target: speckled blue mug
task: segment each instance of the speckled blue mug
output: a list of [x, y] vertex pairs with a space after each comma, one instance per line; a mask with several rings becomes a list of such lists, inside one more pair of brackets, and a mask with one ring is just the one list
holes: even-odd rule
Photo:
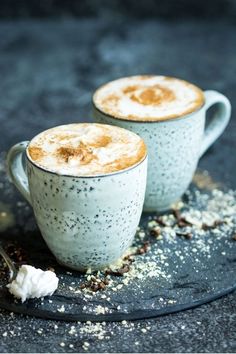
[[[94, 113], [94, 118], [97, 123], [101, 123], [115, 125], [133, 131], [142, 137], [147, 145], [149, 158], [148, 169], [147, 185], [144, 206], [145, 211], [167, 210], [174, 203], [180, 199], [188, 187], [193, 177], [199, 159], [210, 146], [222, 133], [226, 127], [229, 121], [231, 112], [231, 106], [229, 100], [223, 95], [216, 91], [209, 90], [204, 92], [205, 100], [205, 104], [199, 109], [190, 114], [169, 120], [155, 121], [145, 121], [125, 120], [108, 115], [97, 108], [93, 101]], [[206, 112], [212, 105], [216, 105], [216, 112], [205, 128]]]
[[[94, 177], [85, 177], [60, 175], [36, 166], [31, 160], [27, 151], [28, 142], [22, 142], [12, 147], [9, 152], [7, 158], [8, 173], [14, 184], [31, 205], [38, 225], [44, 239], [59, 263], [73, 269], [83, 271], [89, 268], [100, 269], [110, 264], [119, 258], [130, 245], [134, 237], [141, 215], [144, 199], [146, 185], [147, 163], [147, 156], [137, 164], [127, 169], [112, 173]], [[26, 169], [24, 168], [23, 157], [26, 156]]]

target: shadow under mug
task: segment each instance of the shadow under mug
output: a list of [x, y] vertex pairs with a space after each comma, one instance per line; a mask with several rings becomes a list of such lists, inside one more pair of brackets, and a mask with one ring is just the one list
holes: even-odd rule
[[[59, 263], [76, 270], [83, 271], [89, 268], [100, 269], [117, 260], [131, 244], [135, 235], [140, 219], [143, 205], [146, 185], [147, 165], [147, 156], [137, 164], [127, 169], [112, 173], [99, 176], [85, 176], [81, 177], [61, 175], [49, 171], [35, 165], [27, 153], [28, 142], [22, 142], [12, 147], [8, 153], [7, 158], [8, 173], [14, 184], [31, 205], [40, 231], [49, 248], [55, 256]], [[26, 157], [26, 170], [23, 161], [23, 157]]]
[[[94, 118], [97, 123], [109, 124], [118, 126], [132, 131], [141, 136], [147, 145], [149, 158], [148, 167], [147, 185], [144, 206], [144, 211], [164, 211], [171, 207], [172, 204], [178, 201], [187, 189], [193, 177], [199, 159], [210, 146], [222, 133], [226, 127], [229, 121], [231, 112], [231, 105], [228, 99], [223, 95], [216, 91], [210, 90], [204, 92], [205, 100], [205, 104], [199, 109], [193, 113], [169, 120], [161, 121], [135, 121], [124, 120], [107, 115], [101, 111], [93, 103], [94, 111]], [[216, 112], [210, 119], [206, 126], [206, 111], [215, 104]]]

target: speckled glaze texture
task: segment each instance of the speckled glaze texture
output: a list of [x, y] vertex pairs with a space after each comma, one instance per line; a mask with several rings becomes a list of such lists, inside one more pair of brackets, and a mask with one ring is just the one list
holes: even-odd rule
[[134, 131], [143, 137], [148, 147], [149, 158], [147, 186], [144, 207], [145, 210], [165, 210], [174, 202], [178, 200], [187, 188], [190, 183], [197, 164], [199, 153], [199, 148], [204, 129], [204, 120], [199, 118], [199, 114], [197, 114], [191, 119], [184, 119], [164, 122], [148, 123], [135, 123], [118, 120], [103, 116], [97, 112], [96, 115], [96, 121], [113, 124], [118, 124], [124, 128]]
[[[157, 210], [162, 211], [168, 209], [171, 205], [179, 200], [188, 187], [196, 169], [199, 158], [205, 151], [218, 137], [223, 131], [228, 123], [230, 115], [230, 104], [226, 97], [215, 91], [205, 91], [206, 103], [202, 108], [195, 112], [177, 119], [163, 121], [149, 122], [131, 121], [114, 118], [106, 115], [98, 110], [94, 107], [94, 118], [96, 122], [115, 125], [128, 129], [136, 133], [142, 137], [147, 145], [149, 158], [148, 169], [147, 185], [144, 206], [144, 211], [153, 211]], [[206, 109], [215, 103], [219, 103], [219, 109], [212, 121], [204, 132], [205, 124]]]
[[[26, 177], [25, 188], [29, 183], [29, 195], [27, 199], [32, 205], [37, 223], [44, 239], [59, 263], [77, 270], [84, 270], [88, 268], [99, 269], [113, 262], [120, 257], [132, 242], [140, 219], [144, 199], [146, 183], [147, 157], [142, 161], [129, 169], [97, 177], [76, 177], [59, 175], [42, 169], [36, 166], [28, 159], [26, 160], [28, 181]], [[12, 161], [17, 162], [13, 169], [8, 167], [10, 176], [20, 191], [24, 194], [18, 181], [18, 176], [14, 177], [14, 168], [19, 172], [20, 161], [16, 160], [16, 156], [20, 156], [19, 149], [23, 150], [23, 145], [17, 145], [10, 150], [8, 157], [8, 166], [13, 166]], [[14, 149], [19, 151], [14, 157]]]

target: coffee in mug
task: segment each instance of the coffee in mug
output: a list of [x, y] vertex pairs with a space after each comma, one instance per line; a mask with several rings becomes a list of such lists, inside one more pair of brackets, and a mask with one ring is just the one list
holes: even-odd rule
[[[181, 197], [188, 187], [191, 181], [199, 159], [214, 141], [222, 134], [230, 119], [231, 106], [229, 100], [223, 95], [215, 91], [203, 91], [195, 85], [180, 79], [163, 76], [151, 76], [143, 75], [123, 78], [110, 82], [97, 89], [93, 96], [94, 116], [96, 122], [119, 126], [130, 130], [141, 136], [147, 144], [149, 156], [147, 186], [144, 207], [146, 211], [166, 210]], [[216, 105], [216, 111], [210, 122], [206, 126], [206, 112], [211, 105]]]
[[[139, 136], [134, 133], [118, 127], [91, 123], [82, 123], [59, 126], [45, 131], [36, 136], [29, 142], [22, 142], [11, 148], [7, 157], [8, 172], [14, 184], [33, 207], [36, 220], [43, 237], [52, 252], [60, 263], [77, 270], [84, 270], [88, 268], [97, 269], [103, 268], [119, 258], [132, 242], [141, 216], [146, 186], [147, 155], [145, 143]], [[23, 154], [26, 158], [26, 171], [22, 162]]]

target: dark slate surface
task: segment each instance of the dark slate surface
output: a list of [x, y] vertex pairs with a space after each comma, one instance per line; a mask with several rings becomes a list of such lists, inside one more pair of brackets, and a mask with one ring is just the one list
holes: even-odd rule
[[[91, 93], [97, 86], [106, 81], [120, 76], [141, 73], [157, 73], [172, 75], [184, 78], [197, 84], [204, 89], [216, 89], [226, 94], [234, 104], [236, 96], [235, 72], [236, 68], [235, 56], [236, 52], [235, 43], [236, 30], [234, 25], [227, 22], [214, 22], [194, 21], [168, 22], [152, 20], [139, 21], [122, 18], [116, 21], [102, 18], [95, 20], [63, 20], [38, 22], [34, 21], [2, 22], [0, 28], [2, 35], [0, 39], [0, 72], [1, 76], [0, 95], [0, 123], [3, 134], [0, 140], [0, 151], [5, 151], [16, 142], [30, 138], [43, 129], [59, 124], [76, 121], [90, 120], [91, 114], [90, 105]], [[80, 333], [81, 324], [75, 324], [77, 336], [69, 334], [71, 324], [28, 318], [18, 315], [12, 316], [2, 310], [0, 314], [0, 352], [53, 352], [84, 351], [83, 344], [86, 340], [90, 345], [87, 351], [100, 352], [137, 352], [232, 352], [236, 350], [236, 316], [235, 312], [236, 302], [235, 293], [219, 300], [192, 310], [147, 321], [135, 321], [133, 327], [111, 322], [105, 326], [108, 339], [97, 340], [94, 334]], [[209, 170], [214, 179], [222, 181], [229, 187], [235, 187], [235, 167], [236, 163], [235, 144], [235, 121], [234, 116], [226, 132], [200, 162], [200, 167]], [[68, 344], [73, 344], [75, 348], [70, 348]], [[141, 331], [148, 327], [147, 332]], [[60, 346], [61, 341], [66, 346]]]
[[1, 0], [0, 13], [0, 18], [49, 18], [47, 17], [55, 18], [62, 17], [66, 15], [72, 17], [93, 17], [106, 16], [118, 17], [128, 15], [134, 18], [143, 18], [158, 17], [170, 19], [177, 18], [185, 18], [186, 16], [196, 18], [214, 18], [225, 17], [234, 20], [236, 13], [236, 4], [234, 0], [177, 0], [156, 1], [154, 0], [111, 0], [85, 0], [81, 1], [67, 0], [39, 0]]
[[[78, 291], [80, 284], [86, 281], [86, 277], [82, 274], [60, 266], [45, 244], [35, 223], [31, 208], [19, 206], [19, 201], [14, 187], [6, 177], [4, 169], [0, 173], [0, 185], [2, 185], [2, 195], [1, 202], [8, 205], [15, 219], [15, 224], [0, 234], [2, 246], [8, 251], [10, 245], [15, 245], [16, 249], [23, 248], [25, 255], [25, 263], [43, 269], [53, 268], [59, 278], [59, 286], [57, 290], [50, 298], [40, 299], [32, 299], [22, 303], [10, 295], [6, 287], [9, 278], [8, 269], [5, 270], [5, 274], [0, 277], [0, 308], [19, 313], [52, 320], [106, 322], [147, 319], [192, 308], [217, 299], [236, 290], [236, 243], [232, 238], [235, 232], [235, 225], [225, 228], [218, 225], [217, 230], [220, 234], [215, 234], [215, 229], [206, 231], [204, 236], [199, 236], [194, 230], [192, 239], [188, 240], [183, 237], [168, 238], [158, 241], [149, 233], [148, 222], [155, 217], [156, 213], [143, 213], [140, 222], [140, 227], [146, 234], [143, 240], [137, 234], [132, 246], [142, 248], [145, 241], [149, 243], [149, 251], [141, 255], [135, 255], [131, 268], [135, 272], [136, 266], [140, 270], [145, 264], [149, 267], [143, 273], [147, 274], [150, 270], [150, 260], [158, 267], [152, 269], [154, 276], [141, 279], [130, 277], [128, 285], [122, 285], [123, 277], [111, 276], [113, 282], [111, 288], [98, 292], [87, 298], [85, 292]], [[213, 199], [211, 191], [204, 191], [192, 185], [184, 197], [185, 205], [181, 210], [206, 210], [210, 200], [204, 198], [208, 195], [211, 201]], [[96, 313], [98, 306], [103, 307], [105, 313]], [[120, 284], [122, 288], [116, 292], [112, 289]], [[26, 220], [32, 229], [27, 231], [28, 227], [22, 220]], [[99, 277], [104, 278], [104, 273]], [[64, 311], [60, 311], [63, 305]], [[2, 160], [0, 155], [0, 166]], [[164, 259], [160, 255], [159, 251]]]

